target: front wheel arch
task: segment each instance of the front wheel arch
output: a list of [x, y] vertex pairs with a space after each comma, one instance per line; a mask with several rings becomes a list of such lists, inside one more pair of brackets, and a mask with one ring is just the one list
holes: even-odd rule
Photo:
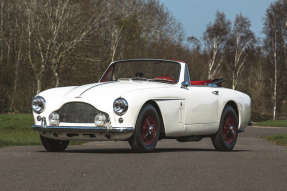
[[164, 138], [165, 136], [165, 128], [163, 119], [160, 108], [159, 107], [155, 100], [149, 100], [145, 102], [142, 106], [138, 114], [139, 116], [139, 114], [144, 107], [149, 104], [153, 106], [156, 110], [159, 116], [161, 125], [160, 126], [160, 139]]
[[132, 149], [133, 150], [137, 152], [150, 152], [154, 151], [155, 148], [159, 139], [160, 133], [160, 128], [161, 124], [159, 115], [156, 109], [153, 105], [149, 104], [146, 104], [141, 110], [138, 116], [138, 118], [135, 126], [135, 130], [133, 135], [128, 141]]

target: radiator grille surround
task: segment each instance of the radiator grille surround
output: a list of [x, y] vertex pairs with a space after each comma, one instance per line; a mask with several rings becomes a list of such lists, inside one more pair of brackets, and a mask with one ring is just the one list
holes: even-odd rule
[[101, 113], [105, 115], [107, 119], [108, 122], [109, 120], [109, 115], [104, 112], [98, 110], [90, 104], [82, 102], [71, 102], [64, 104], [57, 112], [59, 113], [60, 117], [60, 122], [69, 123], [94, 123], [95, 117], [97, 114]]

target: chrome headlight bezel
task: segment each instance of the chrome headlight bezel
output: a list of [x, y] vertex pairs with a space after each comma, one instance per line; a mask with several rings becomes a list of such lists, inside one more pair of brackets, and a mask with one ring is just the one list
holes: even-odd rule
[[43, 97], [39, 96], [37, 96], [33, 98], [32, 103], [32, 108], [35, 113], [39, 114], [43, 112], [45, 108], [46, 102], [46, 101]]
[[128, 109], [128, 103], [125, 99], [120, 97], [121, 98], [117, 98], [114, 102], [113, 105], [113, 109], [116, 114], [120, 116], [124, 115], [127, 111]]

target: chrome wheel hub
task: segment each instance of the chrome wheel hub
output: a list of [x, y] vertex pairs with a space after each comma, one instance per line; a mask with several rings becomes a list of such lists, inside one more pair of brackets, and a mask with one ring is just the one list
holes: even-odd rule
[[149, 135], [152, 135], [153, 133], [154, 128], [151, 124], [151, 126], [149, 126], [149, 130], [148, 131]]
[[232, 134], [236, 134], [235, 133], [233, 126], [230, 126], [229, 128], [232, 133]]

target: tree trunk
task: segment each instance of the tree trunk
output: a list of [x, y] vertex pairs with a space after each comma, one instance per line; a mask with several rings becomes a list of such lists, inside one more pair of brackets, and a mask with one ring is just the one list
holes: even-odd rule
[[37, 82], [37, 89], [36, 93], [39, 94], [41, 90], [41, 87], [42, 83], [40, 77], [38, 76], [36, 80]]
[[13, 92], [11, 98], [11, 102], [9, 107], [9, 111], [11, 112], [15, 112], [16, 108], [15, 110], [15, 98], [17, 90], [18, 77], [19, 71], [19, 61], [16, 61], [14, 76]]
[[60, 83], [59, 75], [57, 71], [54, 71], [55, 83], [55, 87], [59, 87]]
[[210, 68], [208, 71], [208, 80], [212, 80], [213, 77], [212, 76]]
[[274, 82], [273, 99], [273, 120], [276, 120], [277, 104], [277, 35], [277, 31], [275, 32], [274, 47]]
[[236, 87], [235, 82], [235, 74], [233, 70], [232, 79], [232, 88], [234, 91]]
[[[4, 21], [3, 23], [4, 13], [3, 15], [4, 11], [4, 1], [2, 1], [0, 7], [1, 5], [0, 10], [1, 8], [0, 15], [1, 13], [0, 18], [0, 29], [1, 35], [3, 35], [4, 27]], [[0, 61], [2, 65], [4, 61], [4, 50], [3, 46], [4, 45], [0, 46], [0, 55], [1, 53], [0, 57]], [[2, 42], [3, 44], [3, 41]]]

